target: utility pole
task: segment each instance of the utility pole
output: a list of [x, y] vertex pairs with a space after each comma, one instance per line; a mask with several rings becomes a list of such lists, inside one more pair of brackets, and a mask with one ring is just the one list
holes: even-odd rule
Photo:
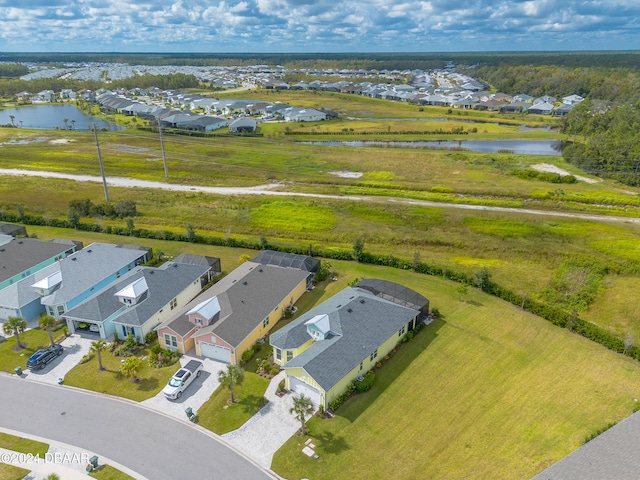
[[95, 137], [98, 156], [103, 183], [104, 190], [106, 202], [110, 201], [108, 192], [107, 183], [105, 175], [103, 163], [101, 155], [98, 137], [97, 128], [94, 122], [94, 129], [93, 127]]
[[162, 132], [162, 128], [160, 124], [159, 125], [159, 134], [161, 146], [163, 161], [165, 178], [168, 178], [168, 169], [165, 150], [163, 137]]

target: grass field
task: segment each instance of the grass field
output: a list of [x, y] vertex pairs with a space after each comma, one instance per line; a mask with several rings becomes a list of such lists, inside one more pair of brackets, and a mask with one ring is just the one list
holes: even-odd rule
[[249, 371], [245, 371], [244, 382], [240, 385], [235, 387], [234, 392], [236, 403], [230, 405], [230, 393], [228, 388], [218, 387], [210, 397], [197, 412], [198, 423], [204, 427], [220, 435], [238, 429], [265, 405], [261, 400], [269, 384], [269, 380]]
[[[26, 370], [26, 363], [29, 357], [39, 349], [50, 345], [49, 335], [46, 331], [39, 329], [32, 329], [20, 334], [20, 342], [27, 347], [19, 350], [15, 350], [16, 341], [14, 336], [8, 337], [6, 341], [0, 343], [0, 370], [13, 373], [15, 368], [19, 366]], [[63, 332], [60, 330], [54, 333], [54, 341], [58, 341], [64, 336]]]
[[[67, 373], [63, 382], [68, 385], [122, 397], [137, 401], [143, 401], [156, 395], [164, 387], [176, 370], [175, 364], [159, 368], [151, 367], [145, 359], [142, 367], [138, 374], [139, 382], [135, 383], [120, 373], [122, 357], [117, 357], [106, 350], [101, 353], [104, 371], [98, 371], [99, 367], [96, 354], [91, 360], [77, 365]], [[146, 358], [147, 353], [143, 352], [140, 355]]]
[[[579, 446], [589, 434], [613, 421], [619, 421], [631, 413], [640, 388], [640, 365], [477, 291], [472, 291], [467, 302], [460, 302], [451, 283], [402, 271], [387, 278], [415, 288], [426, 295], [445, 317], [429, 326], [412, 341], [401, 347], [396, 355], [379, 370], [373, 390], [349, 400], [330, 421], [313, 418], [308, 424], [320, 460], [311, 459], [301, 452], [304, 440], [295, 436], [276, 454], [272, 468], [288, 478], [382, 478], [393, 472], [393, 478], [528, 478]], [[318, 301], [355, 277], [385, 275], [389, 272], [373, 267], [343, 270], [340, 263], [336, 268], [344, 273]]]
[[135, 480], [134, 478], [114, 468], [109, 465], [103, 465], [94, 471], [88, 474], [90, 477], [95, 478], [101, 480]]

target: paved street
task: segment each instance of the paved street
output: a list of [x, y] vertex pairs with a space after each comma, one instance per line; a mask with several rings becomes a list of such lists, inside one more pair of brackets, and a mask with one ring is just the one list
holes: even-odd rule
[[69, 387], [45, 384], [6, 374], [0, 374], [0, 426], [9, 429], [77, 446], [102, 455], [130, 468], [150, 480], [172, 480], [188, 478], [254, 480], [276, 478], [273, 474], [255, 464], [252, 460], [224, 444], [214, 435], [202, 428], [183, 420], [178, 420], [156, 412], [129, 401], [83, 391]]

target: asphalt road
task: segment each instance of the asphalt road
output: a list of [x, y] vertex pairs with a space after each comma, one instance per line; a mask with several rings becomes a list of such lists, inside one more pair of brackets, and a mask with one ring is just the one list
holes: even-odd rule
[[87, 449], [128, 467], [150, 480], [211, 479], [256, 480], [277, 478], [272, 474], [264, 470], [245, 457], [199, 427], [160, 414], [128, 401], [62, 386], [39, 383], [9, 375], [0, 375], [0, 425], [5, 428]]

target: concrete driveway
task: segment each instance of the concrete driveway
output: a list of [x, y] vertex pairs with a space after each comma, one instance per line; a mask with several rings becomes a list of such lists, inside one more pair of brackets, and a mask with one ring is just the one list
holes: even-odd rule
[[289, 393], [282, 397], [278, 397], [275, 393], [279, 382], [287, 375], [282, 371], [272, 379], [265, 395], [269, 403], [241, 427], [236, 430], [223, 435], [222, 438], [228, 443], [252, 458], [260, 465], [265, 468], [270, 468], [274, 454], [288, 439], [298, 431], [300, 424], [289, 411], [293, 406], [293, 395]]
[[183, 355], [179, 360], [182, 367], [191, 360], [195, 359], [203, 362], [203, 370], [201, 374], [185, 391], [179, 399], [173, 400], [168, 400], [161, 392], [149, 399], [142, 401], [141, 404], [148, 407], [177, 418], [182, 419], [186, 419], [185, 409], [190, 406], [195, 413], [209, 398], [214, 391], [219, 386], [218, 375], [219, 371], [226, 368], [226, 364], [206, 358], [201, 358], [187, 355]]
[[64, 379], [64, 376], [75, 366], [79, 363], [83, 356], [89, 352], [91, 344], [95, 339], [91, 338], [83, 337], [77, 334], [75, 334], [66, 338], [59, 344], [63, 346], [64, 350], [62, 355], [55, 359], [41, 370], [32, 371], [25, 369], [27, 358], [24, 359], [23, 370], [23, 378], [27, 378], [51, 384], [58, 384], [60, 379]]

